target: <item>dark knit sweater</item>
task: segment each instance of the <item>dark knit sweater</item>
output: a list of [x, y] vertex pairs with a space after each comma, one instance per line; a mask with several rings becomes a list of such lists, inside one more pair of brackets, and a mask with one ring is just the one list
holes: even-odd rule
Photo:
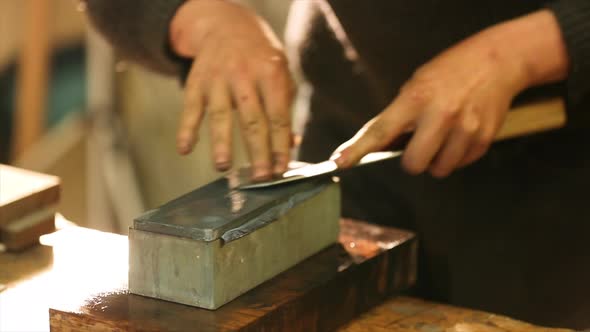
[[[418, 66], [440, 51], [463, 38], [489, 25], [541, 8], [544, 4], [555, 13], [561, 26], [571, 61], [571, 68], [567, 81], [567, 99], [570, 111], [585, 112], [580, 109], [590, 94], [590, 0], [558, 0], [545, 4], [547, 0], [512, 1], [508, 0], [487, 0], [479, 1], [457, 0], [444, 1], [436, 0], [405, 1], [373, 0], [368, 1], [346, 0], [330, 0], [331, 5], [361, 58], [368, 75], [379, 82], [378, 86], [370, 86], [375, 90], [392, 92], [381, 94], [381, 98], [389, 98], [403, 80]], [[175, 56], [169, 49], [167, 34], [170, 20], [184, 0], [86, 0], [89, 16], [97, 28], [115, 45], [122, 56], [140, 63], [153, 70], [167, 74], [180, 74], [186, 67], [186, 61]], [[318, 58], [328, 59], [326, 54], [317, 54]], [[317, 2], [313, 0], [298, 0], [300, 1]], [[386, 100], [382, 100], [376, 104], [381, 104]]]

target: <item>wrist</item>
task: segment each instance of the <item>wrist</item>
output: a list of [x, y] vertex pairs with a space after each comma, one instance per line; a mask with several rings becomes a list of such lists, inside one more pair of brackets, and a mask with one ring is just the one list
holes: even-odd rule
[[512, 78], [517, 86], [521, 89], [533, 86], [559, 81], [566, 78], [569, 67], [569, 61], [566, 49], [557, 20], [550, 10], [541, 10], [531, 14], [494, 26], [483, 32], [490, 38], [492, 45], [496, 45], [497, 52], [501, 52], [509, 63], [508, 67], [512, 72]]
[[201, 40], [208, 34], [209, 21], [212, 19], [212, 15], [206, 15], [211, 12], [209, 6], [226, 0], [188, 0], [179, 7], [169, 25], [169, 40], [171, 48], [177, 55], [190, 58], [195, 57]]

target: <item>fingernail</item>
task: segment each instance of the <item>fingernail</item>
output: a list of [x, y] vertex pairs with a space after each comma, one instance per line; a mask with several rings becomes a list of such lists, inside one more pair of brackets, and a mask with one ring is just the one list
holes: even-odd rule
[[178, 152], [183, 155], [189, 153], [190, 151], [190, 145], [187, 143], [189, 142], [180, 142], [178, 145]]
[[273, 169], [273, 173], [276, 175], [281, 175], [286, 171], [286, 167], [283, 165], [275, 165]]
[[346, 167], [346, 159], [342, 153], [340, 152], [335, 152], [330, 158], [330, 160], [335, 162], [339, 168]]
[[215, 161], [215, 165], [217, 170], [220, 171], [226, 171], [230, 169], [231, 167], [231, 162], [225, 159], [220, 159]]
[[253, 175], [254, 180], [259, 180], [257, 181], [264, 180], [270, 177], [270, 176], [269, 172], [267, 168], [263, 168], [259, 167], [260, 168], [255, 168], [252, 177]]
[[431, 169], [430, 172], [432, 176], [438, 179], [441, 179], [446, 177], [449, 175], [450, 171], [447, 170], [447, 169], [439, 167], [435, 167]]

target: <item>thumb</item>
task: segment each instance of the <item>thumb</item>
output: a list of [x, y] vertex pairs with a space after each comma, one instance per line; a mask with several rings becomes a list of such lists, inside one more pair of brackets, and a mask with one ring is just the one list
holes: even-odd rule
[[335, 150], [330, 159], [336, 162], [339, 168], [348, 168], [353, 166], [359, 162], [365, 155], [371, 152], [379, 151], [387, 146], [401, 134], [407, 126], [406, 122], [392, 112], [385, 111], [371, 120], [362, 127], [352, 138], [341, 145]]

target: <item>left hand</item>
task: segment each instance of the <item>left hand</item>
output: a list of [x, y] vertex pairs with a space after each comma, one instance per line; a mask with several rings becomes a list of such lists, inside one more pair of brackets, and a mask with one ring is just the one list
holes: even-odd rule
[[492, 27], [473, 36], [452, 47], [419, 68], [404, 85], [395, 99], [384, 111], [370, 121], [350, 140], [339, 147], [331, 157], [343, 169], [355, 164], [367, 153], [383, 149], [405, 131], [411, 130], [415, 132], [404, 153], [402, 162], [404, 167], [409, 173], [418, 174], [428, 170], [434, 177], [445, 177], [458, 168], [474, 162], [485, 154], [501, 126], [513, 99], [518, 93], [529, 86], [562, 79], [566, 76], [568, 65], [566, 52], [556, 20], [550, 11], [543, 10], [515, 20]]

